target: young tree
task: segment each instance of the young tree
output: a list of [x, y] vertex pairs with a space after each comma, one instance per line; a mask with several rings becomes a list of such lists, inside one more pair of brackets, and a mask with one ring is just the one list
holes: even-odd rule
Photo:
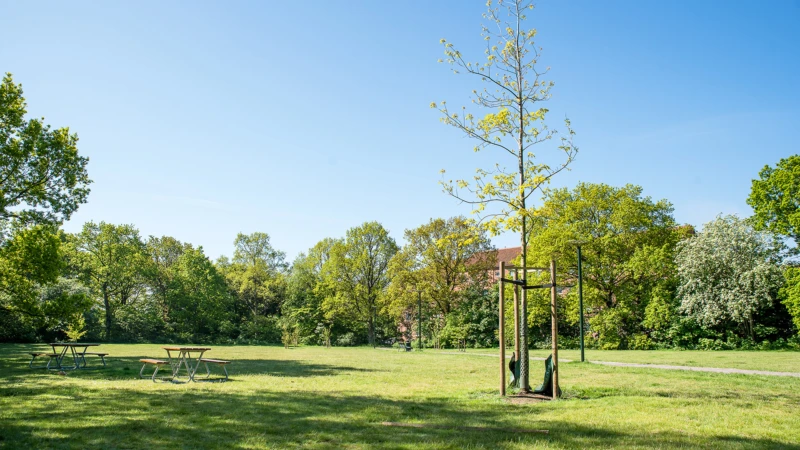
[[790, 237], [800, 246], [800, 155], [793, 155], [779, 161], [775, 168], [766, 165], [759, 174], [759, 179], [752, 181], [751, 193], [746, 202], [755, 210], [752, 219], [756, 227], [761, 230], [768, 230], [774, 233]]
[[753, 337], [753, 316], [761, 309], [771, 304], [774, 296], [783, 283], [783, 278], [776, 261], [779, 245], [770, 234], [756, 231], [745, 221], [735, 216], [723, 216], [705, 224], [702, 231], [694, 237], [679, 244], [676, 262], [680, 282], [678, 290], [682, 311], [695, 318], [701, 325], [712, 326], [728, 320], [744, 326], [749, 336]]
[[90, 182], [86, 170], [88, 159], [77, 154], [77, 134], [70, 134], [68, 127], [53, 130], [40, 119], [25, 120], [27, 105], [23, 96], [22, 85], [14, 84], [11, 74], [7, 73], [0, 84], [0, 241], [4, 238], [12, 221], [26, 225], [43, 224], [56, 225], [69, 218], [88, 197]]
[[[489, 1], [482, 34], [486, 42], [485, 58], [484, 62], [471, 62], [450, 43], [442, 39], [447, 63], [453, 65], [455, 73], [463, 72], [477, 77], [489, 87], [473, 91], [472, 103], [477, 107], [492, 111], [479, 119], [464, 107], [460, 112], [451, 111], [444, 102], [430, 105], [442, 112], [442, 121], [475, 140], [474, 150], [494, 149], [508, 159], [515, 169], [508, 171], [498, 162], [493, 169], [478, 169], [472, 180], [442, 181], [445, 192], [461, 201], [474, 206], [473, 213], [482, 215], [482, 224], [493, 236], [507, 230], [519, 233], [522, 250], [522, 261], [526, 261], [529, 235], [528, 222], [532, 213], [530, 197], [549, 183], [553, 177], [567, 168], [574, 159], [578, 150], [572, 140], [574, 134], [569, 121], [565, 119], [566, 135], [555, 148], [560, 158], [551, 157], [542, 159], [543, 151], [534, 157], [534, 148], [548, 144], [557, 134], [544, 123], [548, 110], [540, 105], [550, 99], [553, 82], [546, 79], [548, 69], [542, 70], [537, 66], [543, 50], [535, 44], [536, 29], [524, 29], [526, 12], [533, 9], [533, 3], [529, 0], [498, 1], [500, 8], [495, 8]], [[520, 362], [521, 366], [520, 383], [523, 392], [529, 392], [527, 330], [522, 326], [521, 335]], [[521, 298], [521, 310], [524, 315], [527, 307], [524, 289]], [[526, 281], [527, 274], [523, 271], [522, 282]]]
[[143, 285], [142, 270], [146, 263], [145, 248], [138, 231], [133, 225], [115, 225], [102, 222], [98, 224], [87, 222], [80, 233], [70, 236], [71, 249], [69, 258], [85, 284], [91, 288], [93, 292], [101, 297], [105, 313], [105, 339], [110, 340], [112, 336], [114, 309], [119, 306], [124, 306], [138, 294]]
[[342, 316], [348, 316], [367, 324], [369, 345], [376, 346], [376, 327], [383, 304], [385, 290], [389, 283], [388, 270], [389, 262], [399, 248], [382, 225], [377, 222], [367, 222], [360, 226], [348, 230], [344, 241], [338, 241], [331, 247], [329, 258], [322, 267], [322, 281], [326, 290], [335, 294], [324, 299], [323, 307], [327, 313], [335, 313]]

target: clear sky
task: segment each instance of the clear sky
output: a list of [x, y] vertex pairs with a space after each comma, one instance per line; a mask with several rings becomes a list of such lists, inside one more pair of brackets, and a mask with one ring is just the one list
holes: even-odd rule
[[[440, 168], [457, 177], [506, 159], [490, 152], [475, 154], [469, 141], [440, 122], [429, 102], [447, 100], [450, 107], [469, 103], [469, 93], [480, 86], [479, 80], [457, 75], [435, 61], [443, 55], [439, 40], [446, 38], [474, 60], [482, 56], [480, 25], [484, 1], [221, 1], [53, 2], [0, 0], [0, 72], [11, 72], [24, 89], [31, 115], [79, 133], [79, 151], [90, 158], [89, 175], [94, 181], [89, 199], [64, 227], [72, 233], [88, 220], [135, 224], [143, 235], [168, 235], [203, 247], [211, 258], [231, 253], [236, 232], [267, 231], [274, 246], [287, 252], [289, 261], [324, 237], [336, 237], [365, 221], [378, 220], [400, 241], [404, 231], [434, 218], [469, 213], [469, 208], [440, 193]], [[580, 152], [571, 172], [556, 180], [556, 186], [573, 186], [579, 181], [642, 185], [647, 196], [672, 201], [677, 221], [699, 226], [721, 213], [751, 214], [745, 200], [758, 170], [800, 150], [800, 1], [771, 1], [570, 2], [540, 1], [529, 17], [556, 85], [549, 106], [552, 126], [566, 115], [572, 120]], [[497, 246], [516, 245], [513, 235], [494, 239]]]

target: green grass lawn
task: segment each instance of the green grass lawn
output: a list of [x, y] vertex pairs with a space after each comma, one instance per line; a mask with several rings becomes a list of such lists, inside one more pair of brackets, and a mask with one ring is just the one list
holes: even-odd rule
[[[104, 345], [100, 348], [112, 354], [107, 369], [68, 372], [65, 376], [27, 368], [27, 352], [36, 347], [4, 344], [0, 348], [0, 447], [12, 449], [69, 448], [556, 448], [660, 447], [665, 448], [800, 448], [800, 379], [792, 378], [635, 369], [572, 363], [560, 367], [565, 400], [527, 404], [510, 404], [497, 396], [497, 362], [494, 358], [438, 354], [432, 351], [407, 353], [363, 348], [217, 347], [206, 356], [231, 359], [231, 382], [171, 384], [138, 379], [139, 357], [165, 357], [160, 345]], [[551, 430], [549, 436], [480, 431], [383, 427], [382, 421], [425, 423], [449, 426], [481, 426]], [[738, 352], [744, 359], [785, 353]], [[700, 352], [674, 352], [687, 357]], [[764, 370], [787, 370], [766, 365]], [[541, 368], [535, 363], [537, 381]]]
[[[794, 351], [702, 351], [656, 350], [645, 351], [639, 350], [598, 350], [586, 349], [585, 354], [586, 359], [590, 361], [606, 361], [632, 363], [677, 365], [703, 367], [709, 367], [775, 371], [800, 373], [800, 352]], [[580, 361], [580, 350], [559, 350], [559, 357], [575, 361]], [[498, 355], [498, 349], [467, 349], [467, 353], [485, 355]], [[545, 357], [550, 354], [550, 350], [531, 350], [529, 355], [537, 357]], [[509, 357], [511, 349], [507, 348], [506, 353]], [[440, 350], [449, 353], [455, 350]]]

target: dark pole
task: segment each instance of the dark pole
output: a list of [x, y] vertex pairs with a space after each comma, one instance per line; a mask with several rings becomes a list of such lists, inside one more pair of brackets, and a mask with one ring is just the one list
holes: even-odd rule
[[504, 261], [500, 261], [499, 264], [499, 299], [498, 303], [499, 311], [499, 326], [498, 330], [500, 366], [500, 396], [506, 396], [505, 362], [505, 355], [504, 314], [504, 284], [503, 279], [505, 276], [505, 265]]
[[422, 308], [421, 295], [421, 291], [418, 291], [418, 341], [419, 339], [418, 346], [418, 351], [422, 351], [423, 346], [422, 329]]
[[584, 349], [584, 315], [583, 300], [582, 277], [582, 264], [581, 247], [580, 245], [577, 246], [578, 266], [578, 286], [579, 304], [580, 326], [580, 340], [581, 362], [585, 362]]

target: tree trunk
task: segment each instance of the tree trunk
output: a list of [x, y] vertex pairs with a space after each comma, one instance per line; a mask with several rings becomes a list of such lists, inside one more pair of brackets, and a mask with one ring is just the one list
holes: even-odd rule
[[370, 345], [374, 348], [375, 346], [375, 331], [374, 316], [371, 310], [370, 313], [368, 324], [368, 340]]

